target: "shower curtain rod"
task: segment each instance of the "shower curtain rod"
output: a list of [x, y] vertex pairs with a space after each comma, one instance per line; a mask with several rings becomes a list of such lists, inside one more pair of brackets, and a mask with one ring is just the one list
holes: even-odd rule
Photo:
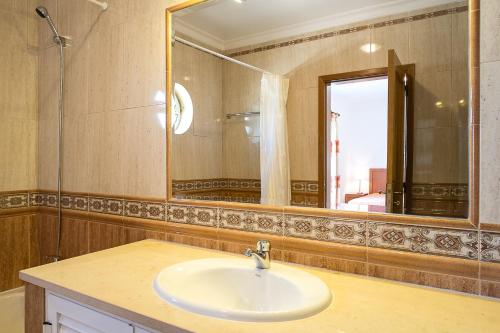
[[243, 62], [216, 52], [198, 45], [192, 42], [186, 40], [177, 36], [173, 38], [177, 41], [183, 44], [190, 46], [199, 50], [210, 54], [222, 59], [238, 64], [244, 67], [258, 71], [267, 74], [274, 74], [272, 73], [262, 69]]

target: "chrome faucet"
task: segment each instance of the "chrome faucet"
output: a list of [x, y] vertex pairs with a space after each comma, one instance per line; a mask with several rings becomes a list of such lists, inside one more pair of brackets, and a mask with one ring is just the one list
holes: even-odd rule
[[255, 261], [257, 269], [270, 269], [270, 255], [271, 245], [269, 241], [265, 240], [258, 240], [256, 247], [256, 252], [251, 249], [247, 249], [244, 254], [248, 257], [252, 257]]

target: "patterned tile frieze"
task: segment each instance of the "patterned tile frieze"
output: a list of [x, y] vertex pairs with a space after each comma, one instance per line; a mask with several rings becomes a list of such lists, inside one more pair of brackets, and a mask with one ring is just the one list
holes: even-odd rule
[[368, 247], [375, 247], [414, 252], [474, 259], [478, 259], [478, 233], [475, 231], [465, 230], [443, 229], [419, 226], [400, 225], [385, 223], [369, 222], [367, 230], [368, 242]]
[[0, 209], [5, 209], [22, 208], [29, 207], [29, 193], [27, 192], [19, 192], [17, 193], [8, 193], [0, 194]]
[[318, 182], [316, 181], [308, 181], [292, 180], [291, 183], [291, 191], [293, 192], [300, 193], [304, 192], [305, 193], [318, 193], [319, 187]]
[[[107, 197], [97, 197], [68, 193], [64, 193], [61, 199], [62, 208], [149, 219], [161, 221], [166, 220], [172, 222], [255, 232], [316, 240], [413, 252], [470, 259], [480, 259], [484, 261], [500, 262], [500, 233], [482, 232], [480, 244], [477, 231], [397, 224], [335, 217], [325, 217], [291, 214], [283, 214], [279, 212], [256, 211], [173, 204], [167, 206], [162, 202], [136, 200]], [[57, 193], [44, 191], [0, 193], [1, 209], [35, 206], [57, 207]]]
[[322, 217], [298, 215], [293, 215], [285, 214], [285, 236], [325, 241], [358, 245], [366, 245], [366, 221], [343, 218]]
[[236, 57], [249, 54], [285, 47], [332, 37], [361, 31], [369, 29], [373, 29], [412, 22], [456, 13], [469, 10], [467, 5], [458, 7], [430, 12], [416, 15], [403, 17], [396, 19], [369, 24], [360, 25], [333, 31], [325, 32], [318, 34], [289, 40], [280, 42], [237, 51], [233, 52], [229, 51], [227, 55], [230, 57]]
[[89, 209], [89, 199], [87, 196], [77, 195], [73, 195], [63, 194], [61, 197], [61, 207], [66, 209], [70, 209], [84, 211], [88, 211]]
[[256, 211], [250, 211], [230, 209], [225, 209], [221, 208], [219, 211], [219, 227], [222, 228], [264, 233], [279, 235], [283, 235], [284, 227], [284, 216], [280, 213]]
[[412, 198], [419, 199], [442, 199], [464, 201], [468, 200], [468, 184], [420, 184], [416, 183], [409, 186]]
[[218, 227], [218, 213], [217, 208], [207, 207], [198, 207], [185, 205], [169, 204], [168, 207], [168, 212], [167, 221], [178, 223], [199, 225], [211, 227]]
[[147, 202], [124, 200], [124, 216], [131, 217], [135, 217], [149, 219], [158, 220], [162, 221], [165, 220], [165, 203], [159, 202]]
[[500, 233], [481, 232], [481, 260], [485, 261], [494, 262], [500, 263]]
[[116, 198], [98, 197], [89, 197], [89, 211], [99, 213], [117, 215], [123, 215], [124, 209], [124, 200]]

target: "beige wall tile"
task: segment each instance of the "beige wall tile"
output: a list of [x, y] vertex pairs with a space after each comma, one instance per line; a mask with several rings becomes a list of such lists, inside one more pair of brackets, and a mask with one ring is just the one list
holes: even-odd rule
[[496, 0], [483, 0], [479, 2], [481, 6], [480, 11], [480, 31], [481, 37], [480, 41], [481, 47], [481, 62], [500, 61], [500, 3]]
[[64, 141], [63, 150], [63, 175], [62, 188], [64, 191], [83, 192], [90, 192], [89, 163], [89, 129], [87, 115], [79, 116], [66, 116], [64, 119], [64, 128], [63, 137]]
[[2, 116], [2, 120], [0, 123], [0, 169], [1, 173], [0, 180], [0, 191], [21, 190], [32, 189], [36, 187], [36, 160], [37, 124], [35, 120], [27, 120], [12, 118], [7, 118]]
[[121, 148], [123, 152], [122, 166], [123, 170], [124, 192], [125, 195], [147, 197], [166, 197], [166, 142], [165, 144], [166, 136], [164, 125], [160, 119], [165, 117], [165, 106], [150, 106], [152, 107], [136, 108], [119, 112], [123, 118], [123, 136], [121, 144]]
[[58, 146], [58, 122], [57, 118], [48, 118], [46, 119], [39, 119], [38, 126], [38, 164], [37, 168], [38, 172], [38, 188], [46, 190], [57, 190], [57, 176]]
[[101, 193], [119, 195], [119, 196], [124, 194], [123, 156], [122, 143], [125, 138], [123, 131], [123, 111], [119, 111], [95, 113], [88, 115], [88, 123], [89, 166], [89, 191], [93, 193]]
[[498, 203], [500, 200], [500, 180], [498, 176], [500, 173], [500, 133], [498, 130], [500, 127], [500, 97], [499, 93], [500, 89], [500, 85], [498, 79], [500, 76], [500, 61], [481, 64], [481, 114], [480, 137], [480, 154], [481, 158], [480, 169], [480, 217], [481, 223], [500, 223], [500, 206]]
[[[65, 72], [64, 95], [64, 104], [65, 108], [64, 113], [67, 116], [77, 117], [78, 116], [85, 116], [88, 112], [88, 99], [89, 69], [89, 55], [88, 42], [84, 40], [73, 40], [71, 47], [65, 48]], [[58, 63], [58, 59], [51, 59], [57, 61]]]
[[[387, 67], [388, 63], [388, 50], [393, 49], [395, 50], [400, 60], [403, 64], [409, 63], [409, 36], [410, 24], [406, 23], [405, 24], [401, 24], [372, 29], [371, 30], [371, 43], [376, 45], [372, 50], [371, 57], [371, 67], [375, 68], [382, 67]], [[380, 49], [376, 50], [378, 46]]]

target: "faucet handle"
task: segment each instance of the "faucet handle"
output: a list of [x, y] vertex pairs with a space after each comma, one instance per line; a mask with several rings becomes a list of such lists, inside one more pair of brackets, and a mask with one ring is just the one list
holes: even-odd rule
[[263, 253], [264, 252], [270, 252], [271, 246], [270, 242], [267, 240], [259, 240], [257, 243], [256, 248], [257, 252]]

